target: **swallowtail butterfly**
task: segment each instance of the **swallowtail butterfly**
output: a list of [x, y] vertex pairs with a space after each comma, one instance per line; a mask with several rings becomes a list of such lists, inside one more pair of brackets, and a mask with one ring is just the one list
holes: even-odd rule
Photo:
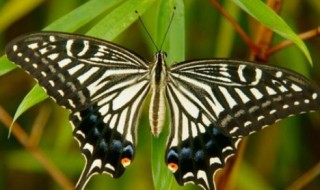
[[168, 138], [165, 159], [168, 168], [173, 172], [177, 182], [181, 185], [192, 182], [207, 190], [215, 190], [215, 185], [213, 179], [218, 169], [222, 168], [230, 156], [234, 154], [242, 137], [258, 131], [282, 118], [320, 108], [320, 90], [305, 78], [297, 73], [281, 68], [243, 61], [224, 59], [210, 59], [194, 61], [186, 61], [175, 64], [169, 69], [166, 65], [166, 54], [160, 51], [155, 54], [153, 63], [146, 61], [134, 53], [114, 43], [86, 36], [54, 32], [40, 32], [19, 37], [7, 45], [6, 52], [9, 59], [16, 63], [34, 77], [46, 91], [57, 103], [71, 111], [70, 120], [73, 125], [73, 135], [79, 143], [80, 148], [86, 159], [86, 165], [75, 189], [83, 189], [92, 175], [99, 173], [108, 173], [114, 178], [120, 177], [135, 156], [136, 132], [139, 115], [144, 100], [148, 93], [152, 92], [149, 116], [152, 135], [156, 136], [160, 134], [164, 122], [165, 102], [169, 105], [171, 120], [170, 136]]

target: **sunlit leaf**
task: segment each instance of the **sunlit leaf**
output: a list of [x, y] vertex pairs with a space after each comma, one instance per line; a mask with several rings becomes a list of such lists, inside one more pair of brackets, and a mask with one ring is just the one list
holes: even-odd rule
[[306, 46], [302, 40], [300, 39], [298, 35], [293, 32], [293, 31], [281, 17], [277, 15], [274, 11], [260, 0], [232, 0], [245, 11], [258, 21], [276, 33], [285, 38], [289, 40], [290, 40], [297, 45], [304, 54], [308, 60], [310, 64], [312, 64], [312, 60], [309, 52]]
[[75, 9], [61, 18], [51, 24], [44, 29], [44, 30], [48, 31], [53, 30], [58, 31], [73, 32], [75, 31], [86, 24], [91, 21], [105, 11], [114, 6], [122, 2], [124, 0], [92, 0]]
[[0, 56], [0, 76], [1, 76], [11, 71], [17, 67], [17, 66], [13, 64], [13, 63], [8, 60], [6, 56], [2, 56], [1, 58]]
[[12, 123], [14, 123], [19, 116], [20, 116], [27, 110], [33, 106], [44, 100], [48, 97], [46, 93], [44, 91], [39, 85], [35, 85], [32, 90], [28, 93], [20, 104], [14, 116]]
[[138, 17], [135, 11], [138, 10], [140, 14], [143, 14], [148, 7], [155, 1], [153, 0], [143, 0], [139, 1], [127, 1], [125, 2], [115, 9], [109, 14], [104, 17], [104, 18], [88, 31], [87, 35], [93, 36], [104, 39], [108, 40], [112, 40], [131, 25]]

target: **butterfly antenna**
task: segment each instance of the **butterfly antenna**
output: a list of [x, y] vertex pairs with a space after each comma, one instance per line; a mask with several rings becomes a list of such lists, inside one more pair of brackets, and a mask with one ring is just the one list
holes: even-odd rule
[[170, 19], [169, 24], [167, 28], [166, 32], [163, 38], [161, 43], [160, 50], [161, 50], [166, 38], [172, 23], [175, 13], [176, 7], [174, 6], [172, 15]]
[[136, 9], [135, 12], [138, 16], [138, 18], [144, 29], [151, 40], [157, 51], [159, 51], [159, 50], [156, 44], [151, 35], [147, 29], [144, 23], [141, 18], [141, 17]]

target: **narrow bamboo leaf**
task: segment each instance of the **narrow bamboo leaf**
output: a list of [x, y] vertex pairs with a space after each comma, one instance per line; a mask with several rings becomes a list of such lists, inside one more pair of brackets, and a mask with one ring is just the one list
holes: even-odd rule
[[6, 56], [2, 56], [1, 58], [0, 56], [0, 76], [1, 76], [9, 72], [17, 67], [17, 66], [12, 63], [8, 60]]
[[73, 11], [54, 22], [45, 28], [43, 29], [47, 31], [48, 31], [52, 30], [70, 32], [74, 32], [75, 31], [86, 24], [91, 21], [105, 11], [114, 6], [124, 1], [122, 0], [91, 0], [79, 7], [74, 10]]
[[32, 90], [30, 90], [28, 94], [25, 96], [23, 100], [20, 104], [14, 116], [12, 123], [13, 124], [19, 116], [20, 116], [27, 110], [33, 106], [44, 100], [48, 97], [46, 93], [44, 91], [39, 85], [35, 85]]
[[[167, 64], [171, 65], [174, 62], [184, 61], [185, 57], [185, 29], [184, 10], [184, 6], [183, 2], [176, 0], [172, 0], [167, 2], [162, 3], [164, 8], [160, 8], [158, 16], [156, 35], [155, 39], [157, 46], [164, 45], [161, 47], [157, 47], [164, 51], [168, 54]], [[168, 26], [174, 10], [175, 14], [168, 32], [168, 36], [164, 40], [166, 31]], [[176, 10], [173, 9], [176, 5]]]
[[107, 40], [112, 40], [131, 25], [134, 21], [138, 18], [136, 12], [135, 14], [135, 10], [138, 10], [140, 14], [143, 14], [148, 7], [155, 1], [153, 0], [143, 0], [139, 1], [127, 1], [125, 2], [115, 9], [109, 14], [104, 17], [104, 18], [88, 31], [87, 35], [93, 36]]
[[[172, 183], [173, 177], [164, 163], [165, 153], [165, 146], [167, 137], [169, 133], [169, 129], [164, 127], [163, 131], [158, 138], [151, 138], [151, 164], [153, 181], [155, 190], [170, 189]], [[159, 6], [157, 15], [157, 19], [155, 29], [155, 42], [157, 46], [160, 46], [164, 37], [166, 30], [170, 20], [170, 16], [172, 15], [173, 11], [173, 6], [170, 6], [170, 1], [161, 0]], [[168, 39], [162, 48], [166, 51], [170, 50]], [[168, 122], [165, 123], [168, 124]], [[159, 48], [161, 47], [156, 47]]]
[[[70, 13], [76, 9], [85, 5], [87, 3], [92, 1], [84, 2], [82, 2], [78, 0], [67, 0], [69, 1], [61, 0], [56, 0], [54, 1], [50, 1], [49, 4], [50, 6], [47, 7], [46, 22], [48, 26], [48, 23], [52, 23], [58, 19]], [[81, 16], [80, 20], [82, 18]]]
[[[175, 62], [180, 62], [185, 60], [185, 21], [184, 6], [184, 2], [180, 0], [174, 0], [172, 4], [172, 6], [176, 6], [175, 15], [174, 17], [171, 25], [169, 31], [170, 32], [168, 36], [169, 41], [169, 47], [170, 47], [167, 53], [168, 53], [168, 64], [170, 65], [174, 63]], [[171, 10], [167, 11], [170, 12]]]
[[281, 36], [295, 43], [305, 55], [311, 65], [312, 65], [312, 60], [309, 52], [306, 46], [302, 40], [293, 31], [281, 17], [279, 16], [270, 8], [260, 0], [233, 0], [236, 4], [249, 14], [258, 21], [265, 25], [267, 27]]
[[[229, 21], [224, 18], [225, 17], [220, 17], [219, 20], [219, 24], [217, 27], [217, 35], [215, 45], [217, 47], [214, 53], [214, 57], [230, 57], [230, 54], [233, 48], [233, 44], [235, 40], [235, 32], [234, 28], [230, 25]], [[230, 1], [223, 1], [223, 6], [228, 12], [232, 17], [238, 20], [240, 19], [239, 14], [240, 16], [241, 9], [232, 2]]]
[[[184, 14], [184, 4], [182, 0], [174, 0], [168, 1], [164, 0], [160, 2], [160, 4], [156, 29], [156, 33], [155, 40], [157, 45], [160, 46], [163, 40], [166, 40], [164, 45], [163, 50], [168, 52], [168, 63], [175, 61], [179, 61], [184, 60], [185, 52], [185, 37]], [[157, 138], [152, 138], [151, 156], [152, 168], [152, 175], [154, 183], [155, 190], [170, 189], [174, 189], [174, 182], [173, 175], [164, 163], [166, 144], [167, 138], [169, 134], [170, 129], [165, 127], [161, 135]], [[163, 39], [170, 21], [171, 16], [174, 10], [174, 6], [176, 6], [175, 15], [171, 27], [168, 34], [167, 39]]]

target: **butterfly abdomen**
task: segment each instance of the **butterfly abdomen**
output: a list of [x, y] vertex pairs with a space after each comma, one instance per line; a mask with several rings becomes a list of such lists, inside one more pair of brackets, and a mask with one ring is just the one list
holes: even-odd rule
[[165, 53], [161, 52], [157, 52], [155, 56], [155, 61], [151, 67], [151, 78], [150, 82], [152, 87], [152, 94], [150, 106], [149, 111], [149, 115], [150, 125], [152, 133], [154, 136], [158, 136], [161, 132], [163, 127], [164, 122], [165, 108], [165, 100], [164, 93], [166, 77], [166, 69], [167, 71], [165, 60]]
[[152, 95], [151, 104], [150, 102], [149, 116], [151, 129], [152, 133], [154, 136], [158, 136], [161, 132], [163, 127], [164, 122], [165, 108], [164, 99], [164, 95], [163, 90], [156, 92], [158, 91], [153, 90]]

